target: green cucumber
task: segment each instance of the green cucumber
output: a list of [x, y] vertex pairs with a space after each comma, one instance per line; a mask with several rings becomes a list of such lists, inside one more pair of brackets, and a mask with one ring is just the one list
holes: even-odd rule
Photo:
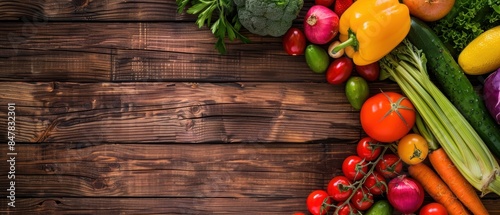
[[462, 114], [476, 131], [494, 155], [500, 159], [500, 128], [489, 114], [482, 98], [474, 89], [469, 80], [443, 43], [431, 29], [424, 22], [412, 17], [411, 29], [407, 37], [413, 45], [422, 50], [426, 57], [427, 61], [427, 69], [431, 77], [437, 84], [440, 89], [446, 96]]

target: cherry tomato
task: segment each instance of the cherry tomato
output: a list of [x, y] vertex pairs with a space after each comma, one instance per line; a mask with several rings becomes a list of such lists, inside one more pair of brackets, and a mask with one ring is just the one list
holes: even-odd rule
[[346, 204], [341, 207], [339, 206], [341, 205], [344, 203], [342, 202], [341, 202], [336, 205], [340, 207], [336, 210], [338, 210], [338, 215], [349, 215], [358, 214], [358, 210], [350, 203]]
[[378, 80], [380, 72], [380, 68], [378, 60], [377, 62], [372, 63], [367, 65], [359, 66], [360, 65], [355, 65], [355, 68], [358, 74], [364, 78], [368, 81], [374, 81]]
[[416, 164], [421, 162], [426, 159], [429, 150], [427, 141], [421, 135], [412, 133], [413, 134], [408, 134], [399, 140], [398, 147], [397, 151], [399, 156], [404, 163], [411, 165]]
[[307, 198], [306, 203], [308, 209], [311, 214], [316, 215], [321, 215], [326, 214], [329, 209], [329, 205], [325, 205], [322, 203], [331, 204], [331, 201], [329, 197], [327, 192], [323, 190], [316, 190], [312, 192], [311, 192]]
[[334, 2], [336, 0], [315, 0], [315, 5], [322, 5], [326, 7], [330, 7]]
[[397, 176], [402, 172], [403, 164], [399, 157], [397, 155], [391, 154], [384, 154], [381, 160], [376, 164], [375, 169], [380, 173], [387, 179], [389, 179], [393, 178]]
[[356, 190], [351, 200], [352, 205], [357, 209], [363, 211], [368, 209], [372, 206], [374, 202], [373, 198], [373, 194], [370, 193], [367, 188], [362, 187], [361, 189]]
[[419, 215], [448, 215], [448, 212], [446, 208], [441, 204], [436, 202], [432, 202], [423, 206], [420, 210]]
[[338, 175], [331, 179], [328, 185], [327, 186], [327, 192], [332, 199], [334, 201], [338, 202], [342, 202], [348, 199], [348, 198], [352, 193], [353, 192], [352, 185], [347, 177], [340, 175]]
[[366, 174], [368, 170], [368, 166], [367, 165], [363, 159], [356, 155], [351, 155], [344, 159], [342, 166], [342, 170], [345, 177], [352, 181], [360, 180]]
[[302, 212], [296, 212], [294, 213], [292, 214], [294, 215], [306, 215]]
[[380, 173], [376, 171], [374, 171], [367, 177], [363, 185], [369, 190], [369, 192], [373, 194], [374, 195], [380, 195], [387, 191], [387, 184], [385, 179], [383, 175]]
[[344, 56], [336, 59], [330, 64], [327, 70], [326, 75], [327, 82], [331, 84], [338, 85], [343, 83], [347, 81], [347, 80], [350, 76], [352, 72], [354, 65], [351, 59], [347, 57]]
[[304, 54], [304, 51], [306, 47], [306, 39], [304, 33], [299, 29], [295, 27], [291, 27], [286, 33], [283, 37], [282, 41], [284, 49], [287, 53], [288, 54], [293, 56], [300, 55]]
[[392, 142], [400, 139], [410, 131], [415, 123], [416, 113], [413, 105], [409, 99], [398, 93], [394, 92], [381, 92], [369, 98], [364, 102], [360, 112], [360, 119], [362, 127], [369, 136], [381, 142]]
[[357, 150], [357, 155], [362, 158], [366, 161], [372, 161], [376, 159], [381, 154], [382, 148], [376, 145], [380, 144], [379, 142], [374, 139], [370, 137], [364, 137], [358, 142], [356, 150]]

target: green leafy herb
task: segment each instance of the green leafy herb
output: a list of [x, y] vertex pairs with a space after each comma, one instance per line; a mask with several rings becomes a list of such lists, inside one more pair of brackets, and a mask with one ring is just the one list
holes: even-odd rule
[[[233, 2], [233, 0], [176, 0], [178, 7], [178, 13], [183, 13], [184, 11], [189, 14], [198, 15], [196, 23], [200, 29], [205, 26], [210, 28], [211, 31], [217, 39], [215, 46], [216, 49], [222, 54], [226, 53], [225, 39], [227, 38], [231, 41], [238, 39], [245, 43], [251, 42], [239, 32], [242, 27], [238, 19], [236, 7]], [[217, 20], [212, 23], [212, 19]]]

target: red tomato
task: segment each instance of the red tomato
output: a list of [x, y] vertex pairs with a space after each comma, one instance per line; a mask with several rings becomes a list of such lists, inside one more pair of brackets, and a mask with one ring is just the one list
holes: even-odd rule
[[419, 215], [448, 215], [447, 209], [441, 204], [436, 202], [433, 202], [423, 206], [420, 210]]
[[376, 171], [373, 172], [367, 177], [363, 185], [369, 190], [369, 192], [373, 194], [374, 195], [380, 195], [387, 191], [387, 184], [385, 179], [383, 175], [380, 173]]
[[315, 5], [322, 5], [326, 7], [330, 7], [334, 2], [336, 0], [315, 0]]
[[362, 188], [357, 190], [353, 196], [351, 200], [352, 205], [357, 209], [363, 211], [369, 209], [373, 204], [374, 203], [373, 198], [373, 194], [370, 193], [367, 188], [362, 187]]
[[[358, 214], [358, 210], [350, 203], [348, 203], [337, 209], [338, 211], [338, 215], [347, 215]], [[339, 206], [343, 204], [343, 201], [336, 205]]]
[[283, 37], [282, 41], [284, 49], [287, 53], [288, 54], [293, 56], [297, 55], [301, 55], [304, 53], [306, 46], [306, 39], [304, 33], [299, 29], [295, 27], [291, 27], [286, 33]]
[[365, 174], [366, 174], [368, 170], [368, 166], [367, 165], [363, 159], [356, 155], [351, 155], [346, 158], [343, 162], [342, 166], [342, 170], [345, 177], [349, 179], [350, 181], [354, 181], [362, 179]]
[[377, 62], [372, 63], [367, 65], [359, 66], [360, 65], [355, 65], [355, 68], [358, 74], [364, 78], [368, 81], [374, 81], [378, 80], [380, 72], [380, 68], [378, 60]]
[[387, 179], [390, 179], [395, 177], [399, 175], [402, 171], [403, 166], [403, 162], [401, 160], [397, 155], [391, 154], [384, 154], [381, 160], [376, 164], [375, 169], [380, 173]]
[[332, 200], [338, 202], [342, 202], [348, 199], [348, 197], [352, 194], [353, 190], [351, 186], [352, 186], [348, 178], [344, 176], [340, 175], [333, 177], [330, 181], [327, 187], [327, 191]]
[[357, 155], [362, 158], [366, 161], [372, 161], [376, 159], [380, 154], [382, 150], [382, 148], [381, 147], [377, 147], [377, 143], [378, 145], [380, 143], [374, 139], [370, 137], [364, 137], [358, 142], [357, 147]]
[[292, 215], [306, 215], [302, 212], [296, 212]]
[[330, 204], [331, 204], [331, 201], [329, 197], [327, 192], [323, 190], [316, 190], [312, 192], [311, 192], [307, 198], [306, 203], [308, 209], [311, 214], [316, 215], [321, 215], [326, 214], [329, 209], [329, 205], [323, 205], [323, 203]]
[[409, 99], [398, 93], [392, 92], [381, 92], [367, 99], [363, 104], [360, 113], [360, 119], [362, 127], [369, 136], [381, 142], [393, 142], [405, 136], [412, 128], [415, 123], [416, 113], [413, 105]]
[[338, 85], [343, 83], [347, 81], [351, 74], [354, 66], [354, 64], [350, 58], [344, 56], [336, 59], [330, 64], [327, 70], [326, 75], [327, 82], [331, 84]]

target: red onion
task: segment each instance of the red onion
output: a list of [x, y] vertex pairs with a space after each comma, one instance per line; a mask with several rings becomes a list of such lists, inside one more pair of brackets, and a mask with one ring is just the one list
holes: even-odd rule
[[484, 86], [483, 92], [485, 104], [490, 113], [499, 125], [500, 123], [500, 67], [499, 69], [488, 76], [485, 81]]
[[339, 28], [339, 18], [337, 14], [330, 9], [324, 6], [320, 5], [315, 5], [310, 8], [306, 14], [304, 21], [304, 32], [308, 40], [313, 43], [318, 44], [325, 44], [329, 42], [337, 35]]
[[403, 213], [412, 213], [418, 210], [422, 204], [424, 199], [424, 190], [422, 186], [419, 182], [414, 179], [410, 178], [405, 175], [401, 175], [391, 180], [388, 185], [388, 190], [387, 197], [392, 206], [397, 210]]

